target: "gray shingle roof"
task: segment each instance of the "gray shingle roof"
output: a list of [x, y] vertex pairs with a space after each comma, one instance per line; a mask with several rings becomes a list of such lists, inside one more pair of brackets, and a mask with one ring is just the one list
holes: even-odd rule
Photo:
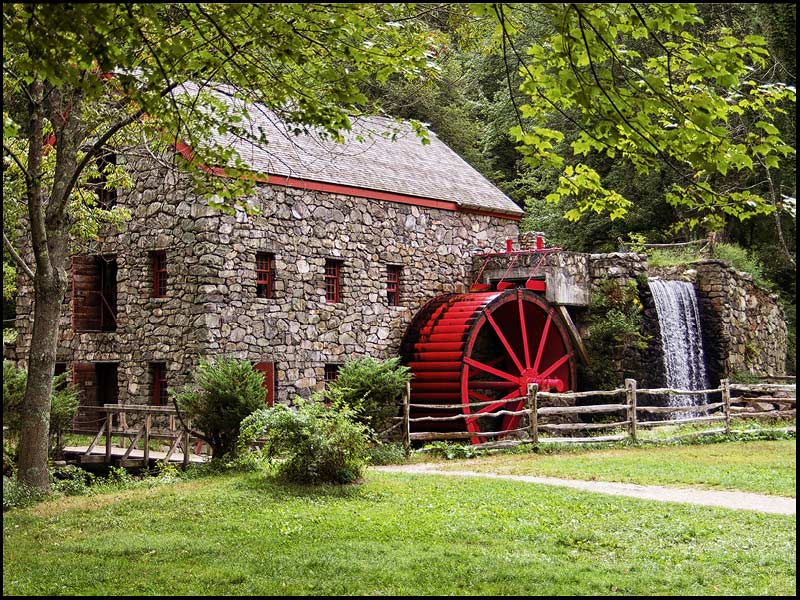
[[[263, 131], [268, 141], [267, 146], [261, 147], [239, 137], [229, 135], [218, 140], [234, 147], [247, 165], [261, 173], [453, 202], [463, 208], [520, 216], [523, 212], [515, 203], [430, 132], [430, 144], [424, 145], [408, 123], [400, 123], [386, 117], [359, 117], [353, 120], [352, 131], [345, 133], [345, 143], [338, 143], [315, 133], [297, 135], [272, 112], [259, 105], [247, 105], [253, 132]], [[227, 102], [235, 102], [228, 96]]]

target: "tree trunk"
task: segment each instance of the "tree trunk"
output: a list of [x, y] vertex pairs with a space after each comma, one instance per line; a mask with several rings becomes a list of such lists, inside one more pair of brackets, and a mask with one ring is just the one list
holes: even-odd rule
[[51, 397], [59, 329], [59, 323], [62, 300], [66, 289], [62, 277], [42, 277], [37, 270], [35, 285], [35, 294], [34, 321], [28, 361], [28, 377], [22, 409], [22, 424], [19, 440], [17, 479], [37, 489], [45, 491], [49, 489], [48, 462], [48, 450]]
[[[65, 107], [59, 103], [63, 97], [52, 90], [45, 96], [43, 83], [35, 79], [29, 86], [30, 105], [28, 167], [26, 175], [26, 192], [31, 244], [36, 267], [34, 275], [34, 320], [28, 359], [28, 375], [21, 413], [21, 422], [18, 451], [17, 480], [42, 491], [49, 491], [48, 457], [51, 398], [57, 346], [59, 340], [61, 307], [67, 288], [66, 266], [69, 249], [69, 219], [67, 205], [72, 186], [71, 182], [76, 171], [77, 153], [81, 136], [81, 97], [79, 92], [71, 94], [69, 103]], [[43, 133], [46, 100], [51, 103], [50, 122], [54, 125], [56, 161], [52, 188], [47, 201], [42, 179]]]

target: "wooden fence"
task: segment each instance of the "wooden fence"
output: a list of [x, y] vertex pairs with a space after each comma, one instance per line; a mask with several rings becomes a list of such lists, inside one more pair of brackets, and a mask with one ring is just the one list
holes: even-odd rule
[[[626, 379], [625, 387], [614, 390], [560, 393], [540, 392], [537, 384], [529, 384], [527, 396], [508, 399], [505, 404], [518, 404], [523, 400], [525, 407], [519, 410], [501, 410], [489, 414], [493, 416], [527, 416], [527, 425], [516, 429], [490, 432], [459, 432], [411, 431], [411, 425], [426, 422], [443, 422], [476, 418], [473, 411], [498, 401], [473, 403], [468, 405], [470, 414], [458, 414], [442, 417], [427, 416], [414, 418], [410, 417], [412, 408], [432, 408], [431, 405], [409, 403], [410, 393], [406, 394], [403, 406], [403, 443], [407, 450], [414, 441], [481, 439], [512, 435], [524, 438], [497, 442], [485, 442], [477, 445], [484, 447], [525, 443], [611, 442], [637, 438], [639, 429], [665, 425], [718, 422], [724, 423], [721, 432], [731, 433], [731, 420], [737, 418], [796, 418], [796, 384], [732, 384], [726, 379], [721, 380], [719, 388], [699, 390], [681, 390], [668, 388], [638, 389], [636, 380]], [[690, 406], [656, 406], [640, 400], [665, 395], [688, 396], [703, 396], [706, 402]], [[541, 417], [564, 416], [571, 418], [583, 415], [611, 415], [612, 422], [589, 422], [541, 423]], [[609, 398], [608, 403], [573, 406], [540, 406], [543, 400], [548, 404], [591, 400]], [[576, 436], [575, 432], [621, 430], [625, 432], [606, 435]], [[435, 405], [439, 409], [464, 410], [463, 404]], [[555, 437], [542, 437], [541, 433], [560, 433], [572, 434]], [[708, 402], [711, 395], [719, 395], [719, 401]], [[768, 403], [775, 406], [765, 409], [763, 405]]]

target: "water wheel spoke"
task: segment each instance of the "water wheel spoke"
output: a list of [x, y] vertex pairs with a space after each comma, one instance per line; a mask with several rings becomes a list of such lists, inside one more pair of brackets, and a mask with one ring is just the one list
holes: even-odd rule
[[[476, 411], [472, 412], [473, 418], [477, 418], [480, 416], [491, 416], [490, 413], [507, 408], [508, 400], [512, 399], [518, 396], [518, 391], [515, 390], [489, 405], [483, 407]], [[474, 392], [470, 392], [470, 396], [481, 402], [492, 401], [494, 399], [482, 394]], [[517, 408], [513, 408], [510, 410], [517, 410]], [[519, 401], [516, 405], [520, 405]]]
[[541, 360], [545, 346], [545, 344], [554, 313], [554, 309], [551, 308], [548, 313], [546, 321], [544, 326], [542, 335], [538, 346], [537, 355], [533, 366], [534, 372], [538, 372]]
[[515, 382], [507, 381], [497, 381], [475, 380], [470, 380], [468, 386], [470, 390], [479, 389], [493, 389], [502, 390], [517, 389], [519, 385]]
[[[475, 391], [470, 391], [468, 395], [470, 399], [480, 402], [492, 401], [493, 399], [486, 395]], [[463, 411], [466, 414], [474, 414], [479, 411], [472, 412], [470, 405], [465, 405]], [[475, 418], [478, 418], [477, 415], [473, 417], [468, 417], [466, 420], [469, 425]]]
[[465, 364], [490, 374], [494, 375], [502, 379], [519, 384], [519, 377], [513, 375], [509, 373], [507, 373], [476, 360], [469, 357], [464, 357]]
[[549, 376], [553, 372], [561, 366], [574, 355], [573, 351], [563, 356], [555, 362], [546, 370], [539, 375], [540, 378], [545, 378]]
[[525, 368], [530, 370], [530, 357], [526, 321], [525, 322], [523, 295], [518, 294], [518, 304], [520, 327], [523, 345], [523, 352], [525, 360]]
[[520, 362], [505, 336], [493, 318], [491, 313], [487, 312], [486, 315], [488, 321], [494, 330], [507, 352], [513, 361], [519, 373], [522, 373], [523, 368]]
[[[495, 367], [495, 368], [503, 362], [503, 357], [495, 358], [490, 360], [482, 361], [487, 365], [491, 367]], [[469, 374], [468, 373], [469, 380], [472, 381], [480, 372], [474, 372]]]

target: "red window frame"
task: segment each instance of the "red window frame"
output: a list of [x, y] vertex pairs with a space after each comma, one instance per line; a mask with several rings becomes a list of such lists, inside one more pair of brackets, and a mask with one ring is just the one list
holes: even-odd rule
[[155, 406], [164, 406], [167, 402], [167, 390], [166, 367], [166, 363], [160, 362], [151, 363], [152, 385], [152, 404]]
[[256, 295], [260, 298], [274, 298], [274, 254], [263, 252], [256, 252]]
[[336, 303], [341, 302], [341, 268], [342, 260], [327, 259], [325, 265], [325, 284], [326, 302], [331, 303]]
[[341, 368], [342, 364], [327, 363], [324, 367], [324, 374], [323, 381], [325, 385], [337, 380], [339, 371]]
[[152, 297], [165, 297], [167, 286], [167, 274], [166, 251], [151, 251], [152, 275], [153, 286], [152, 289]]
[[387, 265], [387, 301], [390, 306], [399, 306], [400, 302], [402, 275], [402, 266], [398, 265]]

